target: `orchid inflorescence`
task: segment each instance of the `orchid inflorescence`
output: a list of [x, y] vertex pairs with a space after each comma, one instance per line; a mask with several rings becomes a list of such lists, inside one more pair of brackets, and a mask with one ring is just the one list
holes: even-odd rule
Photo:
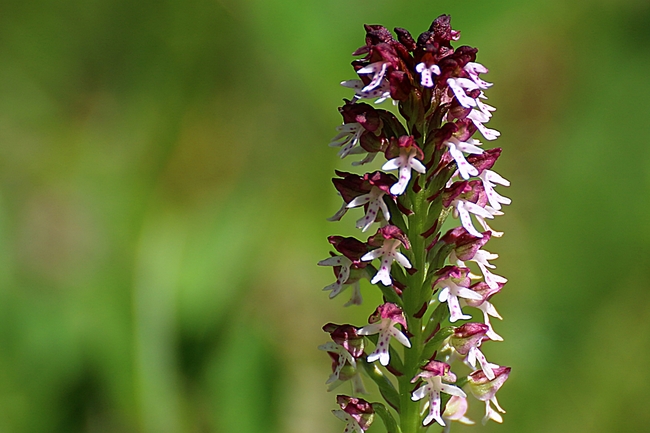
[[[319, 347], [332, 357], [332, 373], [327, 381], [330, 390], [349, 380], [353, 396], [339, 395], [334, 415], [346, 422], [345, 432], [363, 433], [378, 414], [389, 432], [420, 433], [436, 422], [447, 431], [453, 421], [472, 425], [466, 415], [469, 393], [485, 404], [484, 423], [491, 419], [501, 423], [503, 411], [494, 395], [509, 376], [510, 368], [488, 362], [480, 347], [485, 341], [501, 341], [489, 318], [501, 318], [491, 301], [508, 280], [492, 272], [497, 255], [483, 249], [489, 239], [503, 235], [487, 225], [511, 200], [495, 192], [496, 185], [509, 186], [509, 182], [492, 169], [502, 149], [483, 150], [481, 141], [473, 136], [477, 130], [485, 140], [493, 141], [501, 134], [485, 126], [495, 109], [486, 103], [484, 91], [492, 85], [480, 77], [489, 70], [476, 61], [477, 49], [467, 46], [451, 47], [461, 34], [450, 27], [450, 16], [442, 15], [416, 40], [405, 29], [395, 28], [396, 39], [384, 26], [366, 25], [366, 43], [352, 54], [363, 57], [351, 63], [360, 79], [345, 81], [341, 84], [354, 90], [354, 97], [339, 108], [344, 121], [329, 146], [340, 148], [339, 157], [357, 156], [354, 166], [363, 166], [382, 154], [386, 160], [380, 169], [360, 175], [337, 170], [333, 182], [344, 203], [330, 221], [340, 220], [349, 209], [364, 208], [355, 226], [365, 233], [377, 222], [376, 232], [364, 241], [352, 237], [334, 236], [327, 238], [335, 251], [318, 265], [333, 267], [336, 281], [324, 288], [332, 299], [351, 287], [352, 294], [346, 306], [362, 304], [360, 280], [366, 279], [381, 291], [384, 303], [376, 308], [365, 327], [329, 323], [323, 327], [332, 340]], [[357, 395], [366, 393], [362, 375], [374, 381], [386, 403], [370, 403]], [[404, 122], [394, 114], [362, 101], [373, 100], [375, 104], [391, 99]], [[459, 219], [459, 226], [442, 233], [443, 224], [449, 215]], [[482, 323], [473, 321], [472, 311], [482, 318]]]

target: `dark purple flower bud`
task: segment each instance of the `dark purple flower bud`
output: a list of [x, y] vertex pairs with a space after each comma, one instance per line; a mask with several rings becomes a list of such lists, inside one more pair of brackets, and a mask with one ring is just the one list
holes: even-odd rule
[[468, 376], [468, 384], [471, 392], [479, 401], [487, 401], [492, 399], [500, 388], [505, 382], [508, 379], [511, 369], [510, 367], [497, 367], [493, 369], [495, 376], [494, 380], [489, 380], [482, 370], [477, 370]]
[[452, 102], [448, 111], [447, 118], [449, 120], [461, 119], [465, 119], [471, 113], [472, 109], [463, 107], [458, 101], [455, 97]]
[[437, 283], [441, 282], [445, 280], [450, 279], [454, 280], [459, 286], [465, 287], [469, 287], [471, 282], [469, 277], [470, 269], [466, 268], [461, 268], [456, 266], [448, 265], [439, 270], [435, 274], [438, 278], [434, 281], [432, 286], [435, 287]]
[[415, 55], [416, 62], [424, 61], [423, 56], [426, 52], [431, 55], [433, 59], [425, 60], [429, 63], [436, 63], [442, 59], [450, 55], [454, 52], [450, 42], [456, 40], [460, 37], [460, 33], [451, 29], [450, 22], [450, 17], [447, 15], [440, 15], [431, 25], [429, 30], [419, 35], [416, 46]]
[[467, 355], [472, 347], [478, 347], [483, 340], [489, 340], [489, 338], [485, 336], [489, 329], [487, 325], [480, 323], [467, 323], [454, 329], [454, 333], [450, 338], [450, 344], [456, 351], [462, 355]]
[[[496, 397], [496, 393], [505, 382], [509, 376], [511, 369], [510, 367], [497, 367], [491, 369], [494, 375], [494, 379], [489, 379], [484, 370], [477, 370], [468, 376], [468, 385], [471, 393], [479, 400], [485, 402], [486, 406], [486, 412], [482, 421], [484, 425], [490, 419], [500, 423], [503, 421], [502, 417], [499, 413], [506, 413], [500, 406]], [[496, 410], [492, 408], [493, 404], [496, 408]]]
[[392, 225], [386, 225], [386, 226], [379, 228], [376, 234], [372, 236], [368, 239], [368, 244], [371, 246], [376, 246], [380, 247], [384, 244], [384, 240], [395, 239], [401, 242], [401, 243], [406, 249], [410, 249], [410, 243], [404, 232], [396, 226]]
[[455, 124], [457, 128], [457, 132], [455, 133], [455, 137], [460, 141], [466, 141], [470, 139], [477, 130], [476, 125], [468, 117], [463, 119], [458, 119]]
[[500, 292], [505, 283], [497, 283], [496, 288], [491, 288], [486, 282], [482, 281], [471, 285], [469, 289], [477, 293], [483, 297], [479, 300], [469, 299], [466, 300], [467, 305], [477, 308], [486, 301], [487, 301], [494, 295]]
[[415, 41], [409, 31], [405, 29], [401, 28], [393, 28], [398, 37], [398, 40], [407, 50], [412, 52], [416, 49], [416, 45]]
[[411, 80], [408, 74], [404, 72], [400, 71], [391, 71], [388, 76], [390, 87], [391, 98], [397, 101], [405, 101], [408, 99], [412, 89]]
[[470, 181], [459, 181], [455, 182], [448, 188], [443, 191], [442, 198], [443, 205], [447, 207], [451, 205], [452, 201], [458, 198], [471, 202], [483, 207], [488, 203], [488, 201], [483, 184], [480, 180], [472, 180]]
[[382, 43], [390, 43], [395, 40], [392, 35], [388, 29], [383, 26], [379, 25], [371, 25], [365, 24], [364, 27], [366, 31], [366, 44], [369, 46], [376, 45]]
[[407, 327], [403, 312], [396, 304], [390, 303], [385, 303], [385, 304], [378, 306], [374, 313], [369, 317], [368, 322], [372, 324], [380, 321], [384, 319], [388, 319], [395, 323], [399, 323], [406, 329]]
[[365, 267], [365, 263], [360, 261], [361, 256], [368, 252], [368, 245], [352, 237], [333, 236], [329, 236], [328, 240], [336, 250], [352, 261], [354, 265], [361, 265]]
[[372, 187], [364, 181], [363, 177], [352, 173], [349, 173], [336, 170], [336, 175], [342, 178], [333, 178], [332, 181], [335, 187], [347, 204], [360, 195], [367, 194]]
[[372, 132], [376, 131], [379, 127], [381, 123], [377, 110], [369, 104], [363, 103], [353, 103], [345, 99], [346, 104], [338, 109], [344, 119], [344, 123], [359, 123], [366, 130]]
[[478, 238], [468, 233], [464, 227], [461, 226], [450, 230], [441, 238], [445, 243], [455, 245], [454, 251], [456, 258], [463, 261], [470, 260], [475, 256], [477, 251], [484, 246], [490, 238], [490, 232], [484, 232], [482, 238]]
[[[464, 68], [467, 63], [471, 62], [475, 62], [478, 49], [472, 47], [466, 46], [461, 46], [456, 48], [452, 56], [457, 62], [460, 68]], [[461, 76], [466, 77], [467, 75], [465, 71]]]
[[447, 376], [450, 371], [450, 365], [446, 363], [440, 361], [432, 360], [422, 367], [422, 369], [427, 371], [431, 373], [431, 376], [440, 376], [442, 377]]
[[467, 157], [467, 161], [477, 169], [480, 175], [484, 170], [490, 170], [494, 165], [501, 153], [502, 149], [500, 148], [492, 148], [494, 149], [489, 149], [480, 154], [473, 154]]
[[372, 173], [368, 173], [364, 174], [363, 179], [371, 185], [376, 187], [383, 191], [386, 194], [390, 194], [390, 188], [397, 180], [396, 176], [380, 171], [376, 171]]
[[484, 208], [488, 203], [488, 199], [482, 180], [472, 180], [468, 182], [471, 187], [471, 191], [465, 195], [465, 200], [472, 202]]
[[413, 136], [404, 135], [396, 139], [392, 138], [388, 147], [385, 153], [385, 157], [389, 160], [400, 156], [402, 149], [407, 153], [413, 149], [417, 150], [416, 151], [416, 158], [420, 160], [424, 159], [424, 154], [421, 148], [417, 144]]
[[368, 59], [369, 63], [382, 62], [390, 63], [389, 64], [392, 68], [397, 69], [399, 68], [399, 57], [393, 45], [386, 43], [383, 43], [372, 46], [370, 49], [370, 54]]
[[458, 181], [453, 183], [450, 187], [444, 190], [442, 196], [442, 202], [445, 207], [449, 207], [452, 201], [457, 198], [464, 195], [472, 190], [472, 188], [468, 181]]
[[329, 333], [333, 341], [343, 347], [355, 358], [359, 358], [363, 354], [364, 346], [364, 337], [357, 333], [358, 329], [351, 325], [347, 324], [341, 325], [337, 325], [333, 323], [329, 323], [322, 327], [324, 331]]
[[433, 33], [435, 39], [443, 41], [449, 42], [453, 40], [455, 41], [460, 38], [460, 32], [456, 31], [451, 28], [451, 16], [443, 14], [436, 18], [432, 23], [429, 29], [429, 31]]
[[360, 147], [370, 154], [375, 154], [380, 152], [384, 152], [388, 144], [388, 140], [382, 135], [378, 136], [373, 133], [366, 133], [361, 135], [359, 139], [359, 143]]
[[374, 409], [370, 403], [363, 399], [342, 395], [337, 395], [337, 402], [343, 411], [352, 417], [365, 432], [370, 426], [374, 417]]

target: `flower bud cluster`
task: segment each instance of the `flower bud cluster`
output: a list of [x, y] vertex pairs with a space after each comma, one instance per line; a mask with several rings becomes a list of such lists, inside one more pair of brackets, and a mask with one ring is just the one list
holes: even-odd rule
[[[352, 54], [361, 57], [351, 63], [359, 78], [341, 83], [355, 92], [339, 109], [343, 120], [329, 146], [339, 148], [339, 157], [358, 156], [353, 165], [362, 166], [382, 157], [381, 170], [360, 174], [337, 171], [332, 183], [344, 203], [330, 221], [339, 221], [349, 212], [358, 212], [356, 228], [373, 234], [364, 239], [331, 235], [328, 239], [334, 251], [318, 265], [332, 267], [336, 281], [324, 288], [332, 299], [351, 287], [351, 296], [346, 305], [362, 305], [361, 279], [380, 289], [384, 302], [375, 309], [365, 326], [326, 324], [323, 329], [332, 339], [319, 347], [332, 357], [332, 373], [326, 382], [331, 390], [346, 382], [352, 383], [352, 396], [339, 395], [337, 400], [341, 408], [333, 413], [346, 423], [345, 431], [365, 432], [377, 412], [389, 431], [413, 432], [434, 422], [448, 429], [451, 422], [472, 423], [466, 416], [469, 394], [485, 404], [484, 422], [490, 419], [501, 423], [503, 410], [496, 399], [496, 392], [507, 379], [511, 369], [489, 362], [481, 350], [483, 342], [503, 340], [493, 328], [489, 317], [501, 319], [491, 300], [508, 281], [494, 272], [492, 261], [499, 256], [484, 249], [489, 239], [502, 236], [487, 224], [511, 201], [495, 191], [496, 186], [509, 186], [509, 182], [492, 170], [502, 149], [483, 149], [481, 140], [494, 141], [501, 133], [486, 126], [495, 108], [487, 104], [484, 92], [492, 85], [480, 77], [489, 70], [476, 61], [477, 49], [466, 46], [452, 47], [461, 34], [450, 27], [450, 16], [441, 15], [415, 40], [407, 30], [395, 28], [395, 36], [381, 25], [366, 25], [366, 43]], [[366, 393], [362, 375], [376, 383], [387, 404], [371, 403], [354, 396]], [[443, 224], [449, 215], [458, 219], [459, 225], [443, 233]], [[401, 117], [376, 105], [391, 99]], [[472, 312], [483, 319], [474, 323]]]

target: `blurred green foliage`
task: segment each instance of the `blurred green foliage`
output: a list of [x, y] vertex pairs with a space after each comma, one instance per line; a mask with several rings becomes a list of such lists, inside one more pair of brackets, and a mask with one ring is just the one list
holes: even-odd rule
[[[480, 48], [479, 60], [491, 69], [489, 99], [499, 109], [490, 125], [502, 131], [499, 172], [511, 180], [511, 205], [496, 226], [507, 233], [489, 247], [500, 254], [499, 271], [511, 280], [495, 302], [506, 321], [495, 325], [506, 341], [485, 346], [489, 359], [514, 367], [499, 399], [508, 412], [503, 426], [461, 428], [457, 431], [542, 432], [635, 432], [647, 430], [650, 342], [650, 149], [646, 144], [650, 131], [650, 4], [644, 0], [595, 0], [523, 2], [342, 0], [301, 2], [249, 0], [79, 1], [9, 0], [0, 13], [0, 432], [66, 432], [337, 432], [343, 427], [328, 411], [335, 407], [334, 395], [324, 392], [330, 361], [315, 348], [327, 339], [319, 327], [329, 321], [363, 324], [379, 295], [364, 286], [365, 305], [347, 310], [319, 290], [331, 280], [330, 271], [314, 265], [328, 253], [327, 234], [352, 233], [354, 216], [333, 226], [325, 221], [340, 205], [329, 180], [335, 167], [349, 167], [326, 146], [340, 120], [336, 107], [351, 93], [337, 83], [353, 77], [349, 54], [363, 43], [363, 22], [405, 27], [418, 35], [440, 13], [450, 13], [464, 43]], [[480, 419], [480, 405], [474, 404], [472, 418]]]

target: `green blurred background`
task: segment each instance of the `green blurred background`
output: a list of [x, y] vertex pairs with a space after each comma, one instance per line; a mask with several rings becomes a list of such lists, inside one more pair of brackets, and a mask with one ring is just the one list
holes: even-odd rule
[[[650, 432], [649, 398], [650, 318], [650, 133], [650, 4], [647, 0], [445, 1], [331, 0], [325, 1], [201, 0], [131, 0], [3, 1], [0, 16], [0, 432], [140, 432], [144, 433], [191, 432], [340, 432], [344, 425], [331, 415], [335, 394], [324, 391], [330, 359], [315, 348], [328, 338], [319, 328], [328, 321], [363, 324], [378, 298], [364, 286], [365, 305], [343, 310], [344, 299], [329, 300], [320, 289], [332, 280], [331, 270], [315, 266], [329, 252], [326, 235], [353, 233], [355, 214], [334, 225], [325, 221], [340, 205], [330, 181], [334, 168], [348, 168], [327, 145], [341, 119], [335, 107], [352, 94], [337, 83], [353, 77], [350, 53], [364, 42], [364, 22], [403, 27], [418, 35], [440, 13], [450, 13], [464, 43], [480, 48], [479, 60], [491, 69], [489, 99], [498, 109], [490, 125], [503, 133], [497, 144], [505, 149], [496, 169], [513, 183], [504, 193], [514, 200], [494, 226], [507, 233], [488, 247], [501, 255], [497, 270], [511, 280], [494, 302], [506, 321], [494, 324], [506, 342], [486, 345], [487, 358], [514, 368], [498, 398], [507, 412], [504, 425], [456, 429], [463, 432]], [[475, 403], [471, 416], [480, 420], [481, 406]]]

